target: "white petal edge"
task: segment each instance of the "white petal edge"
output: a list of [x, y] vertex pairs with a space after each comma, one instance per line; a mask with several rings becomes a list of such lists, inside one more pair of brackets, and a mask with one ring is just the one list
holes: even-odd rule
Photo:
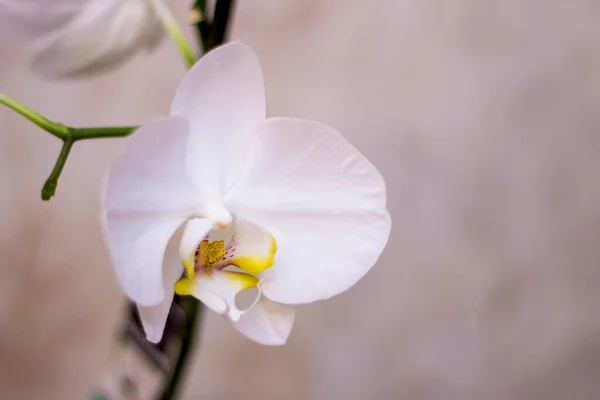
[[258, 343], [264, 345], [276, 346], [285, 344], [288, 338], [294, 323], [295, 315], [295, 311], [291, 308], [269, 300], [262, 296], [261, 299], [249, 310], [240, 317], [239, 321], [233, 323], [234, 327], [245, 336]]
[[183, 116], [190, 120], [190, 133], [187, 160], [190, 175], [198, 188], [204, 194], [206, 201], [219, 201], [238, 180], [246, 164], [248, 145], [251, 141], [255, 126], [264, 120], [266, 115], [266, 101], [262, 71], [257, 57], [251, 48], [240, 43], [234, 42], [214, 49], [201, 58], [197, 64], [186, 74], [176, 93], [171, 110], [171, 115]]
[[[163, 284], [164, 296], [160, 303], [156, 305], [148, 307], [138, 305], [138, 309], [141, 321], [148, 340], [153, 343], [157, 343], [161, 341], [166, 323], [172, 303], [174, 295], [174, 286], [176, 282], [182, 275], [183, 269], [177, 257], [174, 257], [174, 251], [166, 251], [168, 259], [164, 264], [163, 275]], [[170, 247], [176, 246], [174, 242]]]
[[244, 175], [224, 200], [225, 206], [235, 214], [249, 219], [272, 232], [277, 240], [278, 248], [274, 265], [261, 276], [263, 294], [274, 301], [286, 304], [306, 303], [331, 297], [346, 290], [357, 282], [375, 264], [387, 242], [391, 227], [391, 220], [386, 209], [386, 193], [384, 181], [375, 167], [334, 129], [320, 123], [290, 118], [271, 118], [258, 128], [257, 139], [250, 151], [252, 155]]
[[162, 339], [167, 320], [171, 307], [173, 299], [173, 294], [170, 295], [165, 292], [165, 296], [161, 302], [154, 306], [145, 307], [143, 306], [137, 306], [138, 311], [147, 340], [153, 343], [159, 343]]

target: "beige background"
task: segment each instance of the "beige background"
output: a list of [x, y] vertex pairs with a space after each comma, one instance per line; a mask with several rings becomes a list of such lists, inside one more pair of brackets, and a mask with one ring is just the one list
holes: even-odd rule
[[[212, 314], [206, 320], [202, 348], [185, 388], [187, 399], [273, 398], [300, 399], [598, 399], [600, 395], [600, 5], [594, 0], [411, 0], [241, 1], [236, 15], [233, 36], [255, 47], [265, 69], [270, 114], [316, 119], [336, 127], [379, 168], [387, 181], [393, 225], [391, 240], [378, 265], [351, 290], [331, 300], [301, 307], [287, 347], [263, 348], [238, 335], [226, 320]], [[60, 181], [56, 198], [43, 204], [38, 195], [59, 150], [59, 141], [6, 110], [0, 109], [0, 388], [2, 399], [83, 399], [104, 361], [123, 301], [102, 244], [97, 221], [100, 181], [123, 142], [118, 139], [77, 144]], [[21, 100], [49, 117], [71, 125], [132, 124], [166, 112], [184, 68], [168, 40], [153, 54], [139, 56], [118, 71], [81, 82], [51, 82], [29, 73], [30, 52], [0, 37], [0, 91]], [[179, 2], [178, 13], [185, 17], [185, 2]]]

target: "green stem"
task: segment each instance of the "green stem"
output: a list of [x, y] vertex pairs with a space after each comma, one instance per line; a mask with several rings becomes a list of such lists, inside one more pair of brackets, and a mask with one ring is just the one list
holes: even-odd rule
[[46, 201], [50, 199], [55, 194], [58, 180], [66, 162], [73, 144], [80, 140], [103, 138], [121, 138], [129, 135], [137, 129], [137, 127], [103, 127], [81, 128], [72, 128], [48, 119], [21, 103], [5, 95], [0, 94], [0, 103], [15, 111], [41, 128], [63, 141], [63, 146], [54, 168], [42, 189], [42, 199]]
[[188, 41], [173, 15], [169, 7], [164, 0], [151, 0], [150, 3], [159, 19], [165, 31], [170, 37], [175, 44], [189, 69], [197, 62], [197, 57]]
[[138, 128], [137, 126], [109, 127], [73, 128], [50, 120], [21, 103], [3, 94], [0, 94], [0, 103], [15, 111], [44, 130], [65, 142], [68, 138], [73, 142], [81, 140], [103, 138], [119, 138], [128, 136]]
[[132, 134], [139, 127], [135, 126], [124, 126], [122, 127], [102, 127], [80, 128], [69, 128], [70, 137], [75, 141], [91, 139], [108, 138], [119, 138], [126, 137]]
[[72, 138], [68, 137], [64, 140], [64, 143], [55, 165], [50, 175], [46, 181], [42, 189], [41, 196], [44, 201], [49, 200], [55, 193], [58, 181], [59, 178], [66, 162], [72, 147], [75, 141]]
[[46, 131], [60, 139], [64, 140], [69, 136], [68, 128], [61, 124], [53, 122], [21, 103], [5, 95], [0, 93], [0, 104], [4, 105], [16, 112]]

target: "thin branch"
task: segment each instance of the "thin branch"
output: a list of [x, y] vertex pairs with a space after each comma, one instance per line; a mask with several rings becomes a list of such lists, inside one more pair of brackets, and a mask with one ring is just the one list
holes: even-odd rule
[[106, 138], [119, 138], [126, 137], [132, 134], [135, 130], [139, 128], [138, 126], [124, 126], [122, 127], [102, 127], [80, 128], [69, 128], [69, 133], [71, 137], [74, 141], [93, 139]]
[[5, 95], [0, 94], [0, 104], [4, 105], [18, 113], [44, 130], [63, 141], [63, 146], [53, 169], [49, 177], [46, 181], [42, 189], [41, 194], [42, 199], [46, 201], [53, 197], [56, 191], [57, 183], [74, 143], [81, 140], [104, 138], [120, 138], [128, 136], [135, 131], [137, 127], [128, 126], [124, 127], [103, 127], [81, 128], [74, 128], [52, 121], [21, 103]]
[[54, 196], [59, 178], [66, 162], [74, 142], [72, 138], [67, 137], [64, 141], [63, 146], [56, 162], [54, 168], [45, 183], [42, 189], [41, 194], [42, 200], [47, 201]]
[[69, 133], [67, 127], [59, 123], [54, 122], [44, 117], [23, 104], [3, 94], [0, 94], [0, 104], [4, 105], [10, 108], [49, 133], [62, 140], [66, 139]]

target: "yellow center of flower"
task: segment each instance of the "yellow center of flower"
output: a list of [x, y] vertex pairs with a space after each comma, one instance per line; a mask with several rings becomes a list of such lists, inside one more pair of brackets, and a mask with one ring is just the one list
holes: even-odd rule
[[213, 265], [222, 260], [226, 253], [225, 245], [223, 240], [220, 240], [211, 242], [205, 241], [201, 242], [199, 249], [199, 254], [202, 260], [202, 264], [208, 268], [212, 267]]

